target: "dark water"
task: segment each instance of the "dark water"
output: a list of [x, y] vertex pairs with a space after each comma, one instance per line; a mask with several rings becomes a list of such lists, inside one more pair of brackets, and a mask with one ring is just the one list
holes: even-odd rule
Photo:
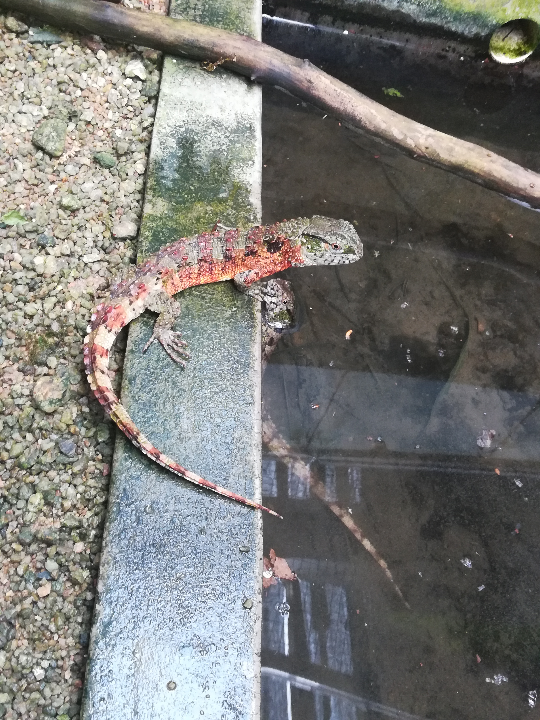
[[[404, 157], [275, 89], [265, 91], [263, 204], [266, 222], [299, 215], [325, 214], [353, 221], [364, 243], [365, 258], [352, 266], [291, 271], [298, 302], [298, 330], [282, 338], [264, 375], [264, 410], [276, 425], [288, 457], [301, 461], [295, 466], [267, 452], [264, 459], [264, 500], [284, 515], [284, 522], [265, 516], [265, 556], [273, 549], [297, 574], [297, 580], [279, 580], [264, 591], [263, 656], [263, 716], [264, 720], [357, 720], [418, 717], [433, 720], [509, 720], [540, 717], [540, 563], [540, 215], [459, 178]], [[313, 62], [399, 112], [444, 131], [488, 147], [531, 168], [540, 170], [539, 101], [535, 64], [505, 69], [486, 62], [483, 49], [444, 48], [439, 41], [355, 37], [266, 23], [266, 41]], [[328, 505], [336, 502], [386, 561], [403, 600], [382, 569]], [[306, 474], [325, 486], [326, 502], [315, 495], [306, 482]], [[404, 98], [386, 96], [381, 88], [396, 88]]]

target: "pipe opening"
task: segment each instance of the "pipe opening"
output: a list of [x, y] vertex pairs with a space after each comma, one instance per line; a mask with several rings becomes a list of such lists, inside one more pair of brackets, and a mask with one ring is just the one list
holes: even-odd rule
[[530, 19], [515, 19], [504, 24], [495, 30], [491, 37], [489, 48], [490, 55], [497, 62], [505, 64], [513, 64], [523, 61], [531, 55], [540, 41], [540, 29], [538, 24]]

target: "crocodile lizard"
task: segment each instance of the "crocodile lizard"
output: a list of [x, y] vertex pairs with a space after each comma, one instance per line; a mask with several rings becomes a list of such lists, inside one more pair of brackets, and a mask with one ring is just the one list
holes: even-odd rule
[[174, 361], [184, 367], [189, 357], [186, 343], [172, 327], [180, 312], [180, 304], [173, 296], [190, 287], [232, 279], [240, 291], [263, 300], [268, 307], [268, 316], [275, 327], [279, 327], [280, 312], [287, 313], [287, 307], [279, 308], [279, 293], [272, 293], [272, 287], [276, 288], [276, 281], [259, 282], [263, 278], [290, 267], [352, 263], [362, 257], [362, 243], [350, 222], [318, 216], [299, 218], [265, 226], [258, 225], [247, 229], [227, 228], [217, 224], [212, 230], [192, 237], [180, 239], [156, 253], [113, 285], [108, 296], [94, 309], [84, 344], [84, 363], [90, 387], [105, 411], [136, 447], [159, 464], [184, 479], [242, 504], [280, 516], [274, 511], [204, 479], [195, 473], [183, 467], [156, 448], [135, 424], [113, 390], [108, 368], [110, 350], [120, 330], [146, 310], [158, 312], [152, 336], [143, 351], [155, 341], [159, 342]]

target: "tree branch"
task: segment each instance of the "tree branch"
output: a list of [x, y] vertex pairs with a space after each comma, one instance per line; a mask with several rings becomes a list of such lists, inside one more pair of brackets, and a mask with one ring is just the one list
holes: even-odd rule
[[0, 7], [24, 13], [54, 25], [149, 47], [174, 55], [213, 62], [228, 58], [237, 58], [223, 62], [223, 67], [248, 77], [254, 81], [276, 85], [330, 113], [344, 122], [419, 160], [439, 167], [535, 208], [540, 208], [540, 175], [482, 147], [445, 134], [393, 112], [315, 67], [308, 61], [293, 57], [248, 37], [196, 23], [129, 9], [97, 0], [0, 0]]

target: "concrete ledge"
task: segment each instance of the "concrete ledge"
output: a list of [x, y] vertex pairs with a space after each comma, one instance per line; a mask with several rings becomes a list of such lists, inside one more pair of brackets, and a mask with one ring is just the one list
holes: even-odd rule
[[456, 33], [467, 38], [488, 38], [497, 27], [511, 20], [518, 19], [530, 19], [540, 24], [540, 6], [537, 0], [265, 0], [265, 8], [280, 16], [291, 17], [291, 12], [304, 13], [308, 22], [315, 22], [324, 25], [334, 21], [364, 25], [379, 22], [386, 26], [391, 25], [413, 28], [419, 33], [422, 26], [446, 32]]
[[[262, 526], [261, 514], [189, 485], [150, 462], [118, 433], [104, 546], [82, 714], [85, 720], [218, 718], [239, 720], [259, 717]], [[153, 320], [144, 317], [130, 329], [121, 398], [134, 419], [158, 447], [195, 472], [251, 498], [261, 498], [260, 369], [260, 321], [258, 305], [236, 292], [229, 283], [188, 290], [182, 298], [183, 312], [179, 324], [193, 356], [186, 370], [176, 367], [157, 344], [142, 357], [142, 349], [151, 332]], [[205, 229], [218, 219], [227, 224], [254, 223], [260, 217], [260, 90], [221, 71], [207, 73], [194, 63], [166, 59], [151, 151], [144, 216], [140, 236], [141, 257], [178, 237]]]

